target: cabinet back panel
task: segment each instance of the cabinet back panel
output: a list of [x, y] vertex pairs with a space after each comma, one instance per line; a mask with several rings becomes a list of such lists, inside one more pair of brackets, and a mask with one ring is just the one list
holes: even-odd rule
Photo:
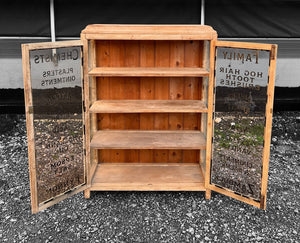
[[[135, 41], [113, 40], [111, 41], [96, 41], [96, 65], [100, 67], [202, 67], [202, 57], [203, 41]], [[201, 99], [201, 94], [202, 78], [184, 77], [169, 78], [105, 77], [97, 77], [97, 99], [158, 99]], [[153, 129], [162, 130], [199, 130], [201, 126], [201, 114], [193, 113], [177, 113], [173, 114], [163, 113], [147, 114], [140, 113], [136, 114], [98, 114], [98, 129], [134, 129], [149, 130]], [[195, 162], [199, 161], [199, 151], [193, 150], [104, 150], [99, 152], [99, 162]]]
[[[194, 152], [196, 150], [172, 150], [172, 153], [170, 153], [170, 150], [159, 150], [148, 150], [150, 149], [137, 150], [129, 149], [123, 150], [124, 156], [121, 161], [120, 155], [118, 152], [112, 149], [108, 149], [106, 150], [99, 150], [99, 163], [118, 163], [122, 162], [127, 163], [151, 163], [155, 162], [180, 163], [199, 163], [199, 157], [194, 156], [194, 157], [190, 156], [188, 159], [183, 156], [182, 157], [183, 153], [187, 153], [186, 154]], [[162, 161], [158, 161], [158, 156], [162, 157]], [[136, 154], [140, 155], [135, 157], [130, 155]], [[143, 161], [140, 159], [142, 154], [144, 157]], [[145, 156], [149, 153], [152, 156]], [[182, 159], [178, 159], [180, 154]], [[156, 152], [161, 151], [161, 154]]]

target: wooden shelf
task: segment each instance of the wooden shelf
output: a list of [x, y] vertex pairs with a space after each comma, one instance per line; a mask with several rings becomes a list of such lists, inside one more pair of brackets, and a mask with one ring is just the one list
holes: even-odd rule
[[97, 67], [90, 70], [88, 74], [91, 76], [101, 76], [105, 77], [109, 76], [120, 77], [204, 77], [209, 76], [209, 72], [203, 68], [182, 68], [148, 67]]
[[186, 130], [119, 130], [100, 130], [95, 133], [90, 144], [91, 148], [98, 149], [206, 149], [206, 142], [204, 136], [200, 131]]
[[207, 112], [207, 108], [204, 102], [199, 100], [99, 100], [94, 102], [90, 109], [90, 113], [152, 113], [156, 112], [161, 113], [194, 113]]
[[100, 163], [98, 165], [92, 181], [92, 186], [90, 190], [105, 191], [123, 191], [179, 191], [205, 191], [204, 182], [202, 171], [198, 163], [142, 163]]

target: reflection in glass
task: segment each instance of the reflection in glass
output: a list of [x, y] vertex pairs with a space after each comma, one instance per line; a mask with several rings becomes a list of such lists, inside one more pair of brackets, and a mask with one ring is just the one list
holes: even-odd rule
[[260, 199], [264, 137], [265, 110], [267, 99], [267, 92], [269, 61], [269, 51], [231, 48], [217, 47], [216, 72], [216, 86], [215, 103], [213, 156], [211, 175], [211, 183], [221, 187], [229, 189], [237, 193], [254, 199], [259, 201]]
[[37, 175], [37, 188], [38, 204], [47, 201], [84, 183], [85, 183], [84, 168], [83, 145], [83, 126], [82, 103], [81, 46], [65, 48], [36, 50], [30, 51], [30, 58], [31, 78], [34, 121], [35, 145], [35, 156]]

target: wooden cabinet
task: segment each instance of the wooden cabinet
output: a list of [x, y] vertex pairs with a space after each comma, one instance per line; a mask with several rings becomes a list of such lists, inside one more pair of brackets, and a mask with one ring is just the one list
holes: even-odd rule
[[[235, 193], [225, 189], [225, 193], [210, 182], [212, 151], [215, 74], [215, 52], [218, 34], [209, 26], [191, 25], [91, 25], [82, 30], [80, 42], [65, 43], [68, 47], [81, 46], [83, 86], [82, 92], [83, 108], [82, 116], [84, 123], [83, 149], [85, 156], [85, 182], [71, 190], [71, 195], [85, 189], [85, 197], [89, 199], [91, 191], [205, 191], [206, 199], [210, 198], [212, 189], [231, 196]], [[40, 45], [33, 44], [23, 45], [24, 80], [27, 85], [30, 80], [29, 54], [31, 50], [41, 49], [55, 49], [64, 47], [64, 42]], [[25, 85], [28, 132], [34, 141], [33, 111], [35, 107], [29, 94], [30, 86]], [[38, 195], [32, 196], [33, 213], [67, 197], [65, 192], [64, 196], [58, 195], [41, 204], [37, 200]], [[36, 191], [37, 184], [36, 175], [31, 175], [31, 188]], [[36, 163], [34, 156], [34, 148], [30, 148], [31, 159]], [[271, 51], [271, 45], [260, 47]], [[241, 47], [231, 43], [227, 43], [231, 47]], [[249, 203], [259, 207], [259, 202]], [[256, 49], [256, 45], [245, 46]], [[252, 200], [240, 198], [247, 202]], [[59, 54], [62, 61], [63, 54]], [[66, 190], [70, 195], [70, 189]]]
[[91, 187], [87, 189], [85, 195], [89, 198], [89, 191], [98, 190], [190, 190], [205, 191], [204, 181], [206, 138], [206, 128], [208, 107], [207, 92], [209, 71], [207, 64], [209, 41], [216, 39], [216, 32], [209, 26], [101, 26], [93, 25], [82, 31], [81, 38], [89, 42], [88, 51], [90, 56], [85, 86], [90, 88], [90, 98], [87, 110], [90, 114], [91, 123], [90, 136], [90, 152], [93, 156], [95, 161], [91, 166]]

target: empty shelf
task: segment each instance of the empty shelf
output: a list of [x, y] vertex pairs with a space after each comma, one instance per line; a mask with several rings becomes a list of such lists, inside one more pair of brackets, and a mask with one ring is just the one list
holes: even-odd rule
[[127, 77], [201, 77], [208, 76], [209, 72], [204, 68], [180, 68], [148, 67], [96, 67], [87, 73], [91, 76], [104, 76]]
[[120, 191], [124, 190], [137, 191], [205, 191], [204, 180], [201, 169], [199, 164], [195, 163], [150, 163], [100, 163], [98, 165], [92, 181], [92, 186], [90, 190], [104, 191], [109, 190], [115, 190]]
[[90, 109], [90, 113], [151, 113], [155, 112], [166, 113], [186, 113], [203, 112], [207, 112], [207, 108], [204, 102], [199, 100], [99, 100], [94, 102]]
[[206, 143], [204, 135], [200, 131], [186, 130], [101, 130], [96, 132], [92, 139], [90, 146], [95, 149], [206, 149]]

